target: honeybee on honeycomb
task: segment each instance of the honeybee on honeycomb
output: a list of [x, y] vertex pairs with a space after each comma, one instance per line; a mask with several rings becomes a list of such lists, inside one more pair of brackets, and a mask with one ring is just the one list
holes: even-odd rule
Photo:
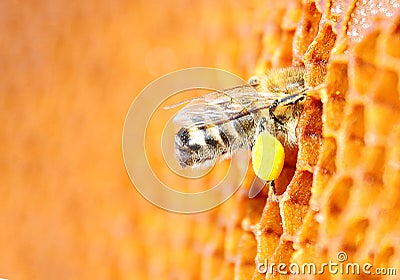
[[[253, 149], [253, 158], [265, 155], [267, 151], [258, 151], [263, 149], [254, 150], [262, 144], [255, 146], [257, 138], [266, 133], [273, 136], [273, 139], [281, 139], [286, 145], [296, 146], [296, 129], [298, 117], [301, 113], [306, 96], [309, 89], [304, 82], [305, 69], [301, 67], [290, 67], [273, 70], [264, 75], [252, 77], [247, 84], [214, 92], [179, 103], [189, 103], [180, 110], [174, 118], [174, 122], [181, 127], [175, 136], [175, 155], [182, 168], [190, 167], [192, 168], [213, 165], [218, 158], [225, 159], [230, 157], [240, 149]], [[265, 179], [274, 179], [280, 171], [281, 167], [273, 175], [257, 174]], [[283, 160], [278, 157], [277, 159], [282, 166]], [[283, 154], [283, 147], [279, 149]], [[267, 156], [274, 157], [273, 153]]]

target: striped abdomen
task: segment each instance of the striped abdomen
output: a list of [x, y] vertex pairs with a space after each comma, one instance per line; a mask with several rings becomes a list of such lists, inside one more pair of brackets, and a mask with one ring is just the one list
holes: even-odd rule
[[182, 167], [194, 167], [202, 165], [210, 165], [214, 163], [218, 157], [223, 156], [223, 158], [231, 157], [232, 153], [241, 148], [249, 148], [252, 144], [256, 126], [255, 116], [247, 115], [242, 117], [217, 124], [197, 125], [186, 128], [181, 128], [175, 136], [175, 150], [178, 161]]

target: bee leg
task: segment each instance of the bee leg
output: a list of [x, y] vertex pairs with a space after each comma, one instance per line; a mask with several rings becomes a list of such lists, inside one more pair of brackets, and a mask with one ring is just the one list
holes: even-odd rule
[[266, 182], [269, 183], [269, 195], [273, 201], [278, 202], [280, 201], [280, 196], [278, 196], [276, 190], [275, 185], [275, 181], [274, 180]]
[[278, 102], [284, 106], [291, 105], [293, 105], [297, 103], [305, 100], [306, 96], [305, 94], [293, 94], [295, 95], [290, 95], [278, 100]]
[[269, 181], [270, 187], [272, 190], [274, 197], [276, 194], [275, 181], [273, 180], [271, 181]]
[[271, 199], [276, 202], [280, 202], [281, 198], [281, 195], [277, 195], [275, 184], [275, 180], [271, 180], [273, 181], [268, 181], [270, 189], [269, 187], [269, 195], [271, 195]]
[[279, 124], [283, 126], [284, 125], [279, 118], [275, 115], [275, 111], [278, 106], [279, 104], [280, 106], [280, 101], [281, 100], [277, 99], [270, 105], [269, 110], [269, 112], [274, 121]]
[[274, 100], [274, 102], [270, 105], [269, 109], [269, 113], [276, 123], [283, 125], [282, 121], [276, 116], [275, 111], [276, 110], [278, 106], [288, 106], [296, 104], [298, 102], [304, 101], [306, 97], [306, 95], [304, 94], [292, 94], [294, 95], [290, 95], [283, 98]]
[[[267, 120], [265, 117], [261, 117], [259, 121], [258, 120], [258, 125], [256, 127], [255, 135], [254, 140], [255, 142], [256, 137], [261, 133], [267, 130], [268, 128], [268, 132], [272, 134], [274, 134], [274, 131], [271, 131], [271, 129], [268, 125]], [[254, 144], [254, 142], [250, 143], [250, 148], [252, 151]]]
[[265, 131], [268, 131], [271, 135], [276, 136], [276, 130], [275, 125], [272, 125], [270, 120], [262, 116], [258, 124], [256, 131], [256, 136]]
[[265, 117], [262, 117], [259, 122], [257, 130], [257, 135], [261, 133], [267, 129], [267, 121]]

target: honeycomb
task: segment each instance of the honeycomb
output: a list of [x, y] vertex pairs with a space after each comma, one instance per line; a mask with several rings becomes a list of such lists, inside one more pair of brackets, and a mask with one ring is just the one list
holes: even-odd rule
[[[400, 111], [399, 87], [400, 61], [400, 4], [394, 1], [322, 1], [285, 1], [285, 7], [279, 15], [271, 18], [267, 22], [260, 40], [260, 51], [254, 72], [260, 74], [269, 69], [293, 65], [304, 65], [307, 72], [306, 82], [318, 92], [309, 98], [300, 117], [297, 132], [299, 141], [297, 149], [286, 149], [285, 165], [281, 175], [276, 181], [276, 195], [266, 188], [255, 198], [249, 199], [247, 195], [254, 175], [249, 174], [243, 186], [231, 200], [207, 214], [201, 214], [192, 221], [195, 231], [189, 234], [185, 225], [171, 233], [174, 239], [194, 238], [182, 248], [182, 244], [175, 240], [174, 245], [183, 250], [176, 253], [174, 247], [169, 247], [173, 255], [161, 261], [160, 266], [171, 259], [183, 261], [166, 270], [171, 278], [237, 279], [400, 279], [397, 275], [367, 275], [368, 271], [353, 271], [343, 266], [341, 271], [319, 271], [324, 263], [335, 262], [339, 265], [354, 264], [371, 264], [371, 273], [375, 273], [375, 268], [396, 268], [398, 273], [400, 258], [400, 224], [396, 218], [400, 210], [400, 127], [397, 121]], [[292, 263], [298, 264], [311, 263], [316, 265], [316, 271], [297, 273], [287, 271]], [[276, 266], [265, 272], [266, 263], [285, 264], [287, 274], [280, 273]], [[195, 260], [187, 257], [197, 255]], [[383, 270], [388, 274], [396, 272]]]
[[[294, 174], [288, 185], [279, 185], [278, 192], [281, 196], [277, 202], [271, 195], [248, 202], [242, 222], [242, 231], [235, 263], [235, 279], [344, 279], [363, 279], [368, 276], [374, 279], [400, 279], [400, 276], [376, 275], [335, 273], [278, 274], [277, 267], [266, 273], [255, 269], [254, 265], [266, 260], [270, 263], [298, 264], [313, 263], [319, 267], [330, 260], [345, 264], [349, 262], [361, 264], [370, 263], [373, 267], [398, 268], [400, 261], [399, 245], [400, 227], [396, 216], [400, 211], [399, 170], [399, 126], [397, 120], [399, 115], [400, 33], [400, 3], [393, 1], [308, 1], [300, 6], [286, 10], [278, 24], [282, 30], [279, 48], [269, 48], [271, 39], [267, 33], [263, 38], [263, 51], [257, 67], [259, 73], [270, 67], [280, 67], [288, 65], [288, 57], [292, 57], [294, 65], [304, 65], [307, 70], [307, 81], [310, 86], [324, 85], [320, 98], [309, 98], [300, 119], [297, 129], [299, 143]], [[293, 172], [293, 162], [285, 166]], [[346, 259], [339, 259], [344, 252]], [[281, 177], [288, 175], [284, 171]]]
[[[328, 271], [298, 274], [293, 273], [283, 274], [275, 266], [268, 272], [260, 270], [265, 262], [285, 265], [311, 263], [316, 264], [317, 270], [330, 261], [345, 265], [349, 263], [369, 264], [374, 268], [396, 268], [398, 273], [400, 258], [400, 224], [396, 218], [400, 210], [400, 127], [397, 120], [399, 116], [400, 32], [400, 3], [393, 1], [310, 1], [304, 2], [286, 1], [287, 8], [278, 16], [269, 21], [261, 39], [261, 49], [255, 72], [262, 73], [268, 69], [290, 65], [304, 65], [307, 71], [307, 83], [313, 87], [320, 85], [319, 94], [309, 98], [299, 120], [297, 131], [299, 142], [298, 149], [285, 151], [288, 155], [283, 172], [276, 182], [276, 196], [266, 190], [253, 199], [248, 199], [247, 194], [251, 181], [252, 174], [233, 200], [214, 211], [208, 218], [215, 221], [197, 221], [197, 228], [208, 229], [204, 236], [201, 231], [193, 235], [205, 242], [201, 252], [199, 277], [203, 279], [365, 279], [400, 279], [397, 275], [366, 275], [368, 271], [352, 274], [345, 270], [333, 272]], [[381, 270], [386, 274], [395, 273], [387, 270]], [[280, 30], [274, 33], [269, 30]]]

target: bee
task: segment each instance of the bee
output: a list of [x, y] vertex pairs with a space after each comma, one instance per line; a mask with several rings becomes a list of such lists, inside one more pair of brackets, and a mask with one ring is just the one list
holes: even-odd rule
[[213, 165], [217, 159], [224, 159], [228, 158], [241, 149], [252, 149], [257, 135], [265, 131], [291, 146], [296, 146], [296, 126], [306, 98], [306, 94], [309, 89], [305, 84], [305, 69], [300, 67], [289, 67], [270, 71], [264, 75], [251, 78], [246, 84], [231, 88], [215, 91], [208, 94], [181, 102], [187, 104], [177, 114], [173, 120], [180, 128], [174, 139], [176, 158], [182, 168], [190, 167], [192, 168]]

